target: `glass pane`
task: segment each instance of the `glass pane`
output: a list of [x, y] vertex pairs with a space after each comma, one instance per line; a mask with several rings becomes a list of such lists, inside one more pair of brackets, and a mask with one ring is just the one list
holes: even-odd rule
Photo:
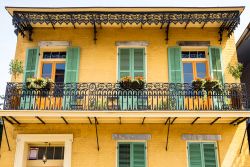
[[196, 65], [197, 77], [200, 78], [205, 78], [206, 76], [206, 64], [204, 63], [197, 63]]
[[199, 51], [198, 54], [198, 58], [205, 58], [205, 51]]
[[52, 68], [52, 64], [43, 64], [42, 75], [43, 78], [51, 78]]
[[66, 52], [60, 52], [60, 58], [66, 58]]
[[64, 82], [65, 68], [65, 64], [63, 63], [61, 64], [56, 64], [56, 68], [55, 79], [56, 84], [57, 83], [61, 82], [62, 84]]
[[55, 147], [54, 159], [62, 159], [63, 151], [63, 147]]
[[193, 70], [192, 63], [183, 63], [183, 68], [184, 82], [187, 83], [191, 83], [193, 80]]
[[196, 51], [194, 52], [190, 52], [190, 58], [197, 58], [197, 52]]
[[38, 148], [30, 148], [29, 159], [30, 160], [36, 160], [38, 156]]
[[58, 52], [52, 52], [51, 58], [59, 58], [60, 57], [60, 53]]
[[182, 52], [182, 58], [189, 58], [189, 52]]
[[53, 159], [54, 149], [54, 147], [47, 147], [47, 159]]
[[43, 58], [46, 59], [51, 58], [51, 52], [44, 52], [43, 54]]
[[38, 155], [38, 159], [42, 159], [46, 149], [44, 148], [46, 147], [39, 147]]

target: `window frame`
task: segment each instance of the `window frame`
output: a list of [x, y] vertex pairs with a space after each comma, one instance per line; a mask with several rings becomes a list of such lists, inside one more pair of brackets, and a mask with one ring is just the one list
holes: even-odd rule
[[147, 141], [141, 140], [137, 140], [139, 141], [117, 141], [116, 144], [116, 167], [119, 167], [119, 144], [127, 144], [140, 143], [144, 144], [145, 148], [145, 167], [149, 166], [146, 164], [148, 164], [147, 153], [148, 148], [147, 145]]
[[140, 49], [140, 48], [144, 49], [144, 61], [145, 69], [144, 71], [145, 75], [144, 80], [147, 81], [147, 46], [140, 46], [136, 45], [126, 46], [119, 45], [121, 46], [117, 46], [117, 57], [116, 70], [117, 68], [116, 73], [116, 81], [119, 81], [120, 80], [119, 75], [119, 64], [120, 66], [119, 57], [119, 49]]
[[[196, 52], [203, 51], [205, 52], [205, 58], [181, 58], [182, 64], [182, 69], [184, 65], [184, 63], [190, 63], [192, 64], [193, 76], [194, 80], [195, 78], [199, 78], [197, 76], [197, 63], [205, 63], [206, 67], [206, 77], [210, 77], [210, 66], [209, 61], [208, 48], [199, 47], [195, 48], [197, 47], [185, 47], [183, 48], [183, 46], [181, 49], [181, 53], [187, 51], [191, 52], [194, 51], [198, 51]], [[182, 73], [183, 83], [184, 81], [184, 69]]]
[[[192, 143], [198, 143], [203, 145], [204, 144], [214, 144], [216, 148], [215, 150], [216, 158], [216, 167], [220, 167], [219, 151], [218, 145], [217, 141], [198, 141], [188, 140], [190, 141], [186, 141], [186, 149], [187, 147], [186, 151], [187, 163], [187, 167], [190, 167], [190, 161], [189, 148], [189, 144]], [[202, 158], [202, 163], [203, 163], [202, 167], [206, 167], [204, 165], [205, 161], [204, 160], [204, 151], [203, 149], [201, 154]]]

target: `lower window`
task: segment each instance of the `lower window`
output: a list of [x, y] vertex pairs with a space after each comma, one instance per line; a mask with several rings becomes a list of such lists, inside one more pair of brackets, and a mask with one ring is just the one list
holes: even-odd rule
[[145, 143], [133, 142], [135, 143], [118, 143], [118, 167], [146, 167], [146, 148]]
[[217, 150], [217, 148], [216, 143], [210, 142], [189, 142], [188, 145], [188, 151], [189, 167], [218, 167]]

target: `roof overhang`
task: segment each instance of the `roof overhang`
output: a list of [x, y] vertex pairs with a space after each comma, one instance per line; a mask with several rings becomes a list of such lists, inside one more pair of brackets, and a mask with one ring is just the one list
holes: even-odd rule
[[158, 26], [162, 28], [164, 26], [166, 27], [178, 25], [182, 25], [186, 28], [187, 26], [192, 27], [200, 26], [202, 29], [204, 26], [219, 27], [219, 34], [226, 30], [229, 37], [233, 32], [234, 30], [240, 22], [240, 15], [245, 8], [241, 6], [239, 7], [152, 7], [134, 8], [130, 7], [118, 8], [117, 7], [111, 8], [99, 8], [95, 7], [91, 8], [88, 7], [84, 8], [39, 8], [17, 7], [6, 7], [7, 10], [13, 18], [13, 24], [16, 29], [15, 33], [20, 33], [24, 36], [26, 31], [32, 32], [32, 27], [41, 27], [52, 26], [53, 28], [58, 27], [65, 27], [90, 26], [95, 27], [96, 25], [113, 26], [137, 26], [135, 25], [143, 26], [156, 27]]
[[187, 124], [201, 123], [210, 124], [210, 125], [219, 123], [232, 124], [238, 124], [245, 121], [250, 115], [250, 111], [163, 111], [101, 111], [45, 111], [41, 110], [27, 111], [23, 110], [17, 111], [11, 111], [5, 110], [0, 112], [0, 116], [4, 117], [10, 121], [14, 124], [37, 123], [41, 123], [45, 124], [50, 123], [67, 123], [65, 124], [74, 123], [93, 123], [97, 119], [99, 123], [116, 123], [120, 124], [125, 123], [142, 123], [140, 124], [149, 123], [157, 123], [164, 124], [170, 119], [172, 124], [175, 123], [189, 123]]

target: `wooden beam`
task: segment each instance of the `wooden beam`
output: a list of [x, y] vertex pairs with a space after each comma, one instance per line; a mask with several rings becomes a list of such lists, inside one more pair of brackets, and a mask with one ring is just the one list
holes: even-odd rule
[[66, 119], [62, 116], [61, 117], [65, 123], [65, 124], [69, 124]]
[[42, 124], [46, 124], [40, 117], [36, 116], [36, 117]]
[[121, 118], [120, 116], [119, 118], [119, 123], [121, 124], [122, 123]]
[[222, 117], [217, 117], [217, 118], [213, 120], [210, 124], [211, 125], [212, 125]]
[[192, 125], [201, 117], [196, 117], [192, 123], [190, 124]]

